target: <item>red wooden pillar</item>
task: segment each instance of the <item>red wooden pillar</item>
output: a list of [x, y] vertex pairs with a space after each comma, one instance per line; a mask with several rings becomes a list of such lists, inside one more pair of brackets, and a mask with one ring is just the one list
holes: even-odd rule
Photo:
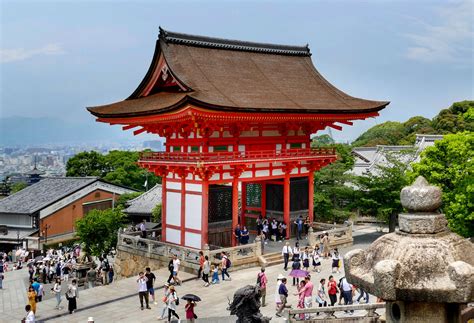
[[314, 210], [314, 172], [311, 168], [308, 177], [308, 208], [309, 222], [313, 224]]
[[245, 223], [245, 219], [246, 203], [246, 182], [242, 182], [242, 186], [241, 203], [241, 215], [240, 222], [241, 228]]
[[206, 243], [207, 245], [208, 243], [208, 214], [209, 188], [209, 184], [207, 180], [202, 181], [202, 205], [201, 226], [201, 241], [202, 249]]
[[284, 202], [283, 209], [284, 207], [283, 216], [284, 221], [287, 225], [286, 236], [286, 239], [289, 239], [290, 237], [291, 226], [290, 221], [290, 171], [285, 172], [283, 192]]
[[[237, 242], [233, 232], [238, 223], [239, 212], [238, 205], [238, 179], [239, 178], [235, 177], [234, 178], [232, 186], [232, 233], [231, 231], [232, 239], [232, 246], [236, 246]], [[244, 184], [241, 185], [244, 186]]]
[[166, 204], [167, 195], [166, 197], [167, 189], [166, 185], [167, 185], [166, 175], [165, 174], [162, 178], [162, 207], [161, 212], [162, 232], [162, 236], [161, 241], [166, 241], [166, 225], [167, 221], [166, 220], [166, 211], [167, 203]]
[[186, 174], [184, 171], [184, 174], [180, 174], [181, 176], [181, 227], [181, 243], [180, 243], [183, 247], [185, 244], [185, 232], [186, 228], [185, 217], [186, 194]]

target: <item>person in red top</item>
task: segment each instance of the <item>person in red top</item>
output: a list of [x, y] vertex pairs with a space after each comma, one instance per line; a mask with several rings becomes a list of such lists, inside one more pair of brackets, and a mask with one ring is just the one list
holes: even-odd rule
[[[314, 287], [313, 283], [311, 281], [311, 277], [309, 274], [306, 278], [305, 276], [305, 281], [306, 283], [303, 289], [304, 297], [304, 304], [305, 308], [311, 308], [312, 306], [312, 295]], [[305, 317], [306, 321], [310, 319], [310, 315], [306, 313]]]
[[186, 319], [190, 322], [194, 322], [197, 317], [194, 312], [194, 309], [196, 305], [196, 303], [190, 300], [187, 300], [187, 304], [185, 305]]
[[330, 300], [331, 306], [335, 306], [334, 305], [337, 301], [337, 295], [338, 291], [337, 287], [337, 283], [332, 275], [330, 277], [329, 275], [328, 288], [328, 293]]
[[257, 277], [257, 284], [260, 288], [261, 297], [262, 303], [262, 307], [264, 307], [267, 305], [265, 304], [266, 294], [267, 278], [265, 272], [265, 268], [262, 267], [260, 272]]
[[201, 277], [201, 276], [203, 269], [203, 265], [205, 261], [203, 253], [203, 251], [199, 251], [199, 264], [200, 266], [198, 271], [198, 275], [196, 279], [200, 279]]

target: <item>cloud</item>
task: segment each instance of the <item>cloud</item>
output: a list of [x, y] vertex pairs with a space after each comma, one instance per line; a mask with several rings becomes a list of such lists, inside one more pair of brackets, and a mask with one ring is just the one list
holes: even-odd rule
[[431, 24], [415, 18], [417, 24], [421, 26], [421, 32], [405, 34], [406, 37], [411, 40], [412, 45], [408, 47], [405, 56], [409, 59], [428, 63], [445, 62], [453, 62], [464, 63], [472, 60], [473, 50], [473, 41], [474, 33], [472, 21], [473, 17], [473, 2], [470, 0], [466, 0], [459, 2], [452, 2], [451, 5], [434, 9], [438, 19], [438, 23]]
[[58, 44], [52, 43], [53, 44], [48, 44], [40, 48], [32, 49], [26, 49], [22, 48], [14, 49], [0, 49], [0, 63], [8, 63], [17, 61], [21, 61], [29, 59], [35, 56], [48, 55], [46, 56], [53, 55], [60, 55], [65, 53], [62, 47]]

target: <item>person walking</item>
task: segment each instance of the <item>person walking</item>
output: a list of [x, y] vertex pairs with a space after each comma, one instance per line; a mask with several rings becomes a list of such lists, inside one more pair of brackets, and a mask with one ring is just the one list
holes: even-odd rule
[[202, 280], [203, 280], [205, 284], [204, 286], [207, 287], [209, 286], [209, 280], [210, 268], [210, 264], [207, 254], [204, 258], [202, 275]]
[[365, 299], [365, 303], [369, 303], [369, 295], [365, 290], [360, 287], [359, 286], [359, 290], [360, 294], [356, 301], [358, 302], [356, 303], [359, 303], [361, 299]]
[[266, 305], [266, 301], [265, 303], [266, 298], [266, 294], [267, 278], [265, 273], [265, 269], [266, 268], [262, 267], [260, 272], [257, 277], [257, 286], [259, 286], [260, 290], [262, 307], [265, 307]]
[[146, 283], [147, 287], [147, 292], [149, 295], [148, 297], [152, 296], [151, 297], [152, 299], [154, 304], [156, 305], [157, 303], [155, 299], [154, 281], [156, 280], [156, 276], [152, 273], [150, 268], [148, 267], [147, 266], [145, 276], [147, 279]]
[[282, 249], [282, 254], [284, 261], [284, 270], [287, 271], [288, 269], [288, 264], [290, 256], [293, 252], [291, 247], [288, 241], [285, 245]]
[[299, 258], [297, 257], [293, 257], [292, 270], [289, 275], [293, 277], [293, 286], [298, 286], [299, 284], [299, 278], [298, 273], [301, 269], [301, 262]]
[[78, 289], [77, 282], [74, 278], [69, 286], [66, 293], [66, 297], [68, 301], [68, 310], [70, 314], [74, 313], [77, 308], [77, 298], [79, 297], [79, 293]]
[[63, 269], [62, 267], [63, 277], [63, 281], [67, 283], [69, 279], [69, 275], [71, 271], [71, 268], [69, 267], [69, 263], [65, 263]]
[[294, 247], [293, 248], [293, 260], [297, 258], [300, 259], [301, 259], [300, 255], [299, 242], [296, 242]]
[[337, 248], [335, 248], [332, 253], [332, 273], [340, 273], [339, 267], [340, 257], [339, 253]]
[[310, 261], [309, 261], [310, 259], [309, 248], [307, 247], [306, 246], [302, 254], [302, 256], [303, 266], [304, 270], [309, 271]]
[[276, 310], [280, 309], [279, 308], [280, 303], [281, 305], [281, 300], [279, 294], [279, 289], [280, 285], [282, 282], [283, 278], [286, 278], [281, 274], [279, 274], [277, 278], [277, 281], [275, 293], [275, 298]]
[[144, 218], [143, 220], [140, 224], [139, 227], [141, 238], [146, 239], [147, 236], [145, 222], [146, 224], [146, 220]]
[[144, 308], [144, 300], [147, 309], [151, 309], [149, 305], [148, 291], [147, 287], [147, 283], [148, 279], [147, 278], [144, 274], [143, 272], [140, 272], [137, 280], [138, 286], [138, 290], [140, 305], [142, 311]]
[[[347, 280], [344, 276], [341, 281], [341, 287], [345, 305], [352, 305], [353, 303], [352, 297], [353, 287]], [[354, 311], [352, 310], [351, 309], [350, 314], [353, 314]]]
[[228, 272], [228, 268], [230, 267], [230, 261], [225, 252], [222, 252], [221, 255], [222, 256], [221, 261], [221, 267], [222, 281], [226, 280], [225, 279], [225, 276], [227, 276], [229, 281], [231, 281], [232, 280]]
[[321, 264], [319, 250], [319, 245], [315, 245], [312, 255], [312, 259], [313, 271], [318, 272], [318, 274], [321, 270], [320, 271]]
[[0, 273], [0, 289], [3, 289], [3, 283], [4, 277], [3, 273]]
[[197, 316], [194, 311], [194, 307], [195, 308], [197, 304], [193, 301], [189, 300], [187, 300], [187, 305], [186, 303], [185, 308], [186, 318], [188, 322], [194, 322], [197, 317]]
[[164, 288], [164, 295], [162, 299], [163, 305], [163, 309], [162, 307], [161, 315], [157, 318], [161, 320], [165, 319], [165, 318], [168, 313], [168, 299], [170, 291], [169, 286], [170, 288], [170, 284], [169, 283], [165, 283]]
[[176, 306], [179, 305], [179, 299], [176, 292], [175, 287], [172, 285], [169, 287], [170, 291], [168, 298], [168, 322], [172, 321], [171, 320], [171, 317], [174, 316], [179, 320], [179, 317], [177, 313], [176, 312]]
[[100, 257], [100, 262], [101, 262], [99, 270], [101, 274], [103, 286], [108, 284], [108, 272], [110, 268], [109, 262], [108, 261], [106, 257]]
[[57, 304], [55, 308], [59, 310], [63, 308], [60, 307], [61, 300], [62, 302], [61, 295], [61, 279], [57, 277], [54, 285], [52, 289], [52, 291], [54, 294], [55, 295]]
[[36, 322], [35, 317], [35, 313], [32, 309], [31, 305], [29, 304], [25, 306], [25, 310], [27, 314], [24, 320], [25, 323], [34, 323]]
[[[311, 281], [311, 277], [312, 276], [308, 275], [304, 278], [305, 283], [303, 291], [304, 295], [304, 308], [309, 309], [307, 308], [312, 308], [312, 298], [314, 286], [312, 282]], [[310, 319], [310, 315], [309, 314], [305, 314], [305, 319]]]
[[114, 276], [114, 270], [112, 266], [111, 265], [108, 271], [108, 278], [109, 284], [112, 283]]
[[329, 256], [330, 251], [329, 250], [329, 242], [330, 244], [329, 234], [326, 232], [324, 232], [322, 239], [321, 237], [321, 242], [323, 246], [322, 256], [325, 258]]
[[287, 279], [285, 278], [283, 278], [280, 285], [279, 286], [279, 290], [280, 302], [276, 316], [280, 317], [282, 316], [281, 314], [287, 303], [288, 291], [286, 287]]
[[[297, 289], [297, 293], [293, 294], [298, 297], [297, 309], [303, 309], [305, 308], [304, 299], [304, 289], [306, 282], [305, 280], [302, 280], [298, 286]], [[305, 318], [305, 314], [301, 313], [299, 316], [300, 320], [304, 320]]]
[[337, 295], [338, 291], [337, 284], [333, 276], [331, 276], [333, 275], [329, 276], [328, 287], [328, 293], [330, 301], [330, 306], [334, 306], [334, 305], [337, 301]]
[[37, 291], [37, 302], [41, 302], [44, 294], [44, 285], [40, 283]]
[[[316, 298], [316, 300], [319, 304], [319, 307], [326, 307], [327, 305], [326, 295], [325, 284], [325, 280], [324, 278], [320, 280], [320, 282]], [[319, 315], [319, 312], [317, 312], [317, 315]]]
[[173, 281], [173, 263], [174, 255], [170, 260], [168, 264], [168, 270], [170, 273], [169, 278], [168, 276], [167, 283], [170, 284], [171, 282], [172, 279]]
[[86, 285], [89, 289], [94, 287], [96, 279], [97, 279], [97, 273], [95, 269], [91, 267], [87, 272], [86, 275], [87, 285]]
[[180, 261], [177, 256], [176, 253], [173, 257], [173, 262], [172, 260], [173, 268], [173, 280], [177, 285], [181, 285], [181, 281], [179, 277], [178, 276], [179, 271], [180, 267]]
[[33, 287], [31, 285], [28, 289], [27, 297], [28, 299], [28, 303], [31, 307], [31, 310], [34, 312], [32, 313], [36, 313], [36, 299], [37, 295]]
[[272, 236], [275, 235], [275, 241], [279, 240], [278, 239], [278, 221], [277, 223], [276, 219], [272, 219], [271, 224], [270, 240], [273, 241], [273, 240]]
[[198, 274], [196, 279], [199, 280], [201, 277], [203, 270], [203, 265], [205, 260], [204, 257], [203, 251], [199, 251], [199, 267]]
[[218, 284], [219, 282], [219, 280], [218, 267], [214, 265], [211, 265], [212, 279], [211, 284]]

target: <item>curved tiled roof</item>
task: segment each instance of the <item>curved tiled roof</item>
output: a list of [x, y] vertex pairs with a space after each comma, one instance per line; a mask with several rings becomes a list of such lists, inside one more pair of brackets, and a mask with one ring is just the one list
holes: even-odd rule
[[[317, 71], [312, 62], [309, 47], [266, 44], [190, 35], [161, 30], [157, 42], [154, 57], [149, 70], [142, 82], [131, 96], [123, 101], [107, 105], [87, 108], [91, 113], [99, 117], [109, 118], [161, 114], [172, 111], [189, 104], [222, 111], [310, 113], [360, 113], [375, 112], [384, 108], [390, 102], [366, 100], [353, 97], [341, 91], [332, 85]], [[146, 97], [142, 96], [143, 89], [150, 85], [161, 57], [163, 57], [170, 72], [183, 87], [180, 91], [163, 88]]]
[[127, 202], [128, 207], [123, 211], [130, 214], [151, 214], [156, 205], [162, 203], [162, 188], [161, 184], [156, 184], [153, 188], [144, 193], [137, 197]]

